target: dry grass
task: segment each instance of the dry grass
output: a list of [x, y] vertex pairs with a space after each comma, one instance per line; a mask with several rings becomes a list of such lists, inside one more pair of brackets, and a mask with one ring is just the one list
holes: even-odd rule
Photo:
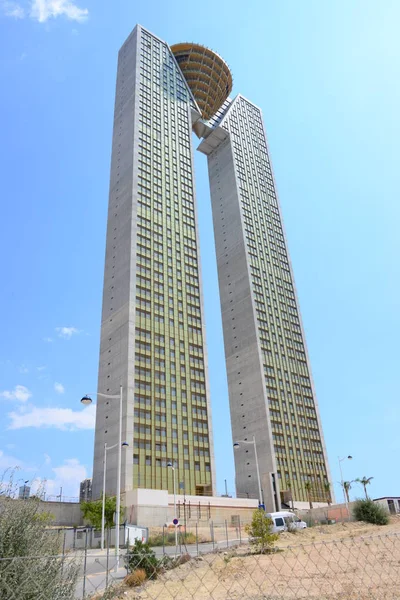
[[164, 600], [275, 600], [288, 599], [343, 600], [400, 599], [400, 517], [392, 518], [389, 525], [380, 527], [363, 523], [349, 523], [315, 527], [295, 534], [285, 533], [281, 535], [277, 545], [281, 551], [273, 554], [263, 555], [248, 555], [248, 549], [243, 547], [232, 553], [206, 555], [200, 560], [194, 560], [162, 575], [157, 581], [147, 583], [140, 592], [129, 591], [123, 596], [129, 600], [153, 600], [157, 598]]
[[125, 577], [124, 582], [127, 586], [132, 587], [137, 587], [141, 585], [146, 581], [147, 577], [146, 573], [144, 569], [136, 569]]

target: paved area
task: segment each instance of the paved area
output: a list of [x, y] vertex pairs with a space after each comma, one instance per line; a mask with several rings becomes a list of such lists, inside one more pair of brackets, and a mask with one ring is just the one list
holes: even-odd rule
[[[88, 550], [86, 558], [86, 570], [83, 560], [82, 562], [81, 571], [75, 597], [80, 599], [95, 592], [102, 592], [112, 581], [117, 583], [123, 580], [127, 573], [124, 564], [123, 558], [126, 551], [121, 548], [120, 557], [120, 567], [116, 569], [116, 560], [114, 549], [110, 549], [107, 559], [107, 550]], [[186, 545], [178, 545], [177, 554], [183, 554], [188, 553], [192, 556], [211, 553], [215, 550], [222, 550], [229, 547], [239, 545], [240, 539], [233, 539], [228, 541], [211, 542]], [[161, 557], [164, 555], [174, 556], [176, 552], [175, 546], [165, 546], [164, 551], [162, 547], [152, 547], [157, 557]], [[242, 538], [242, 542], [247, 542], [247, 538]], [[85, 570], [86, 576], [83, 575]]]

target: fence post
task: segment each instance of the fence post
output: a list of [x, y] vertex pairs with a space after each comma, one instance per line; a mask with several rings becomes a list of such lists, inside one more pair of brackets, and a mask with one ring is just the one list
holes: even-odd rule
[[165, 525], [163, 525], [162, 540], [163, 551], [163, 555], [165, 555]]
[[84, 562], [84, 569], [83, 588], [83, 593], [82, 597], [84, 598], [86, 593], [86, 576], [87, 556], [87, 543], [88, 531], [86, 527], [85, 532], [85, 543]]
[[241, 525], [240, 514], [239, 517], [238, 523], [239, 527], [239, 541], [240, 545], [242, 543], [241, 534]]
[[63, 575], [64, 566], [65, 556], [66, 537], [66, 530], [64, 530], [63, 544], [62, 553], [62, 561], [61, 574]]
[[198, 524], [196, 521], [196, 540], [197, 552], [197, 556], [199, 556], [199, 550], [198, 533]]
[[214, 524], [212, 520], [211, 523], [211, 534], [213, 547], [213, 551], [215, 549], [215, 545], [214, 528]]
[[110, 540], [110, 528], [107, 528], [107, 546], [106, 565], [106, 590], [108, 586], [109, 568], [109, 560]]
[[227, 520], [225, 520], [225, 525], [226, 537], [227, 547], [229, 547], [228, 532]]

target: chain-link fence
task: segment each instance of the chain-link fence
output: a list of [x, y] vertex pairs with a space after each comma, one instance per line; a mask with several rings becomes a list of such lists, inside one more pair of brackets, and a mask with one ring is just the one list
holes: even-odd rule
[[120, 561], [117, 565], [114, 547], [103, 552], [88, 549], [47, 557], [24, 557], [0, 559], [0, 600], [80, 600], [89, 598], [100, 600], [122, 599], [133, 600], [272, 600], [293, 599], [338, 600], [379, 600], [400, 599], [400, 534], [392, 533], [367, 537], [350, 537], [335, 541], [300, 544], [300, 534], [293, 536], [293, 540], [279, 539], [274, 548], [266, 554], [255, 554], [244, 538], [233, 547], [216, 546], [213, 551], [211, 542], [188, 544], [183, 540], [176, 546], [155, 547], [150, 553], [145, 550], [121, 550]]

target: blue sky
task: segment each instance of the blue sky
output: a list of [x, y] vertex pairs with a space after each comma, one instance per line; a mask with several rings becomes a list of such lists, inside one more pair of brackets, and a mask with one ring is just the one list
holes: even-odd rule
[[[370, 491], [373, 496], [400, 494], [397, 464], [400, 449], [399, 376], [399, 337], [400, 175], [398, 141], [400, 137], [400, 48], [398, 40], [399, 4], [395, 0], [378, 3], [371, 0], [302, 1], [237, 0], [183, 4], [175, 0], [146, 2], [83, 0], [0, 0], [0, 127], [2, 142], [0, 149], [2, 216], [0, 223], [1, 290], [0, 385], [0, 469], [20, 465], [17, 478], [45, 477], [49, 492], [77, 496], [77, 481], [91, 474], [94, 408], [83, 409], [78, 401], [82, 394], [96, 390], [106, 217], [117, 51], [137, 21], [168, 42], [195, 41], [217, 50], [233, 68], [235, 93], [240, 92], [262, 108], [283, 212], [334, 483], [340, 480], [337, 456], [353, 455], [353, 461], [343, 463], [345, 479], [373, 475]], [[213, 412], [219, 493], [224, 491], [224, 478], [231, 493], [234, 489], [234, 472], [207, 170], [203, 155], [195, 156]], [[363, 490], [355, 485], [351, 494], [360, 496]]]

